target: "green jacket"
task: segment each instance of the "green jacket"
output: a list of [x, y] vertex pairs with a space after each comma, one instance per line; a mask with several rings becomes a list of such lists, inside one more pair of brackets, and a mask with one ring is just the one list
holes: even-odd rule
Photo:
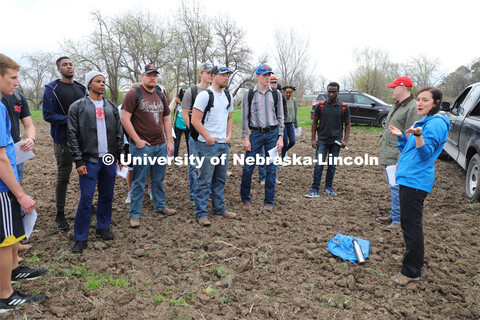
[[398, 142], [397, 137], [390, 133], [388, 127], [392, 125], [403, 131], [413, 126], [414, 123], [420, 119], [420, 117], [417, 112], [416, 103], [413, 95], [410, 95], [410, 97], [401, 102], [394, 105], [391, 109], [386, 120], [386, 125], [384, 130], [380, 137], [379, 153], [380, 155], [380, 164], [388, 166], [396, 164], [400, 155], [400, 152], [398, 148]]

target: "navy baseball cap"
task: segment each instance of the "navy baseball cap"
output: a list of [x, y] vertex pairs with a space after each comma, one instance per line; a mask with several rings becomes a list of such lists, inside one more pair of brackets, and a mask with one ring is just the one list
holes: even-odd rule
[[233, 72], [230, 69], [224, 66], [221, 66], [217, 65], [213, 67], [211, 73], [214, 74], [223, 74], [227, 73], [230, 74]]
[[256, 74], [258, 75], [263, 74], [274, 74], [271, 67], [265, 64], [258, 66], [256, 70]]

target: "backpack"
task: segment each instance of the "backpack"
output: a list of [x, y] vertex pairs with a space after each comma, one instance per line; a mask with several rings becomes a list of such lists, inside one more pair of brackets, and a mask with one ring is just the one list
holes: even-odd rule
[[19, 105], [21, 109], [24, 107], [23, 100], [21, 94], [15, 90], [14, 89], [13, 96], [15, 99], [15, 103], [18, 107]]
[[[253, 88], [250, 88], [248, 92], [248, 126], [251, 130], [251, 106], [253, 99], [253, 97], [254, 93]], [[275, 114], [277, 117], [278, 107], [278, 90], [279, 89], [271, 87], [274, 100]]]
[[[195, 98], [196, 100], [197, 90], [195, 90], [195, 96], [194, 98], [193, 91], [193, 87], [192, 89], [192, 107], [190, 110], [189, 116], [190, 122], [190, 136], [196, 141], [198, 141], [199, 133], [191, 123], [191, 115], [193, 107], [194, 101]], [[203, 114], [201, 121], [203, 125], [207, 114], [213, 106], [214, 98], [213, 92], [209, 89], [206, 89], [209, 95], [209, 97], [207, 105], [203, 113]], [[231, 97], [230, 93], [226, 90], [222, 90], [225, 92], [228, 100], [227, 111], [231, 103]]]
[[[139, 107], [142, 100], [143, 96], [140, 86], [136, 86], [132, 88], [134, 88], [136, 92], [136, 100], [134, 109], [131, 115], [130, 121], [132, 122], [134, 117], [134, 114], [137, 108]], [[162, 101], [165, 107], [168, 108], [167, 99], [165, 94], [161, 88], [157, 85], [155, 88], [155, 91]], [[131, 140], [125, 129], [122, 124], [122, 129], [128, 141], [132, 141]]]
[[[320, 109], [320, 113], [319, 122], [318, 126], [320, 126], [321, 119], [323, 114], [323, 109], [325, 104], [325, 100], [321, 100], [315, 107]], [[343, 102], [341, 102], [342, 108], [342, 122], [344, 122], [344, 119], [345, 111], [347, 108], [347, 104]]]

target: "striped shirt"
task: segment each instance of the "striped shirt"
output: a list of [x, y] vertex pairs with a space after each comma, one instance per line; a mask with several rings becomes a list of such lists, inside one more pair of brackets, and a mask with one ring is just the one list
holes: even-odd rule
[[[275, 108], [273, 96], [273, 92], [270, 85], [265, 93], [264, 93], [259, 90], [257, 84], [253, 89], [253, 97], [250, 112], [250, 127], [263, 128], [267, 128], [273, 126], [278, 126], [278, 135], [283, 136], [284, 128], [284, 116], [281, 92], [278, 90], [278, 105], [275, 115]], [[248, 89], [244, 95], [242, 103], [242, 115], [241, 119], [242, 127], [242, 138], [247, 137], [248, 135], [249, 124], [248, 117]]]

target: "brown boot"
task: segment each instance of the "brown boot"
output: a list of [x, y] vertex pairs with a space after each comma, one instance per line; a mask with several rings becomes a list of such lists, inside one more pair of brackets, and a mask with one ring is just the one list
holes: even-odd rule
[[205, 227], [209, 227], [211, 224], [209, 220], [207, 219], [209, 218], [204, 217], [206, 218], [202, 218], [198, 220], [198, 222], [201, 226]]
[[233, 219], [237, 216], [236, 213], [228, 211], [225, 211], [221, 216], [225, 218], [232, 219]]
[[170, 216], [175, 214], [177, 210], [168, 208], [165, 207], [165, 208], [158, 212], [160, 214], [166, 216]]

